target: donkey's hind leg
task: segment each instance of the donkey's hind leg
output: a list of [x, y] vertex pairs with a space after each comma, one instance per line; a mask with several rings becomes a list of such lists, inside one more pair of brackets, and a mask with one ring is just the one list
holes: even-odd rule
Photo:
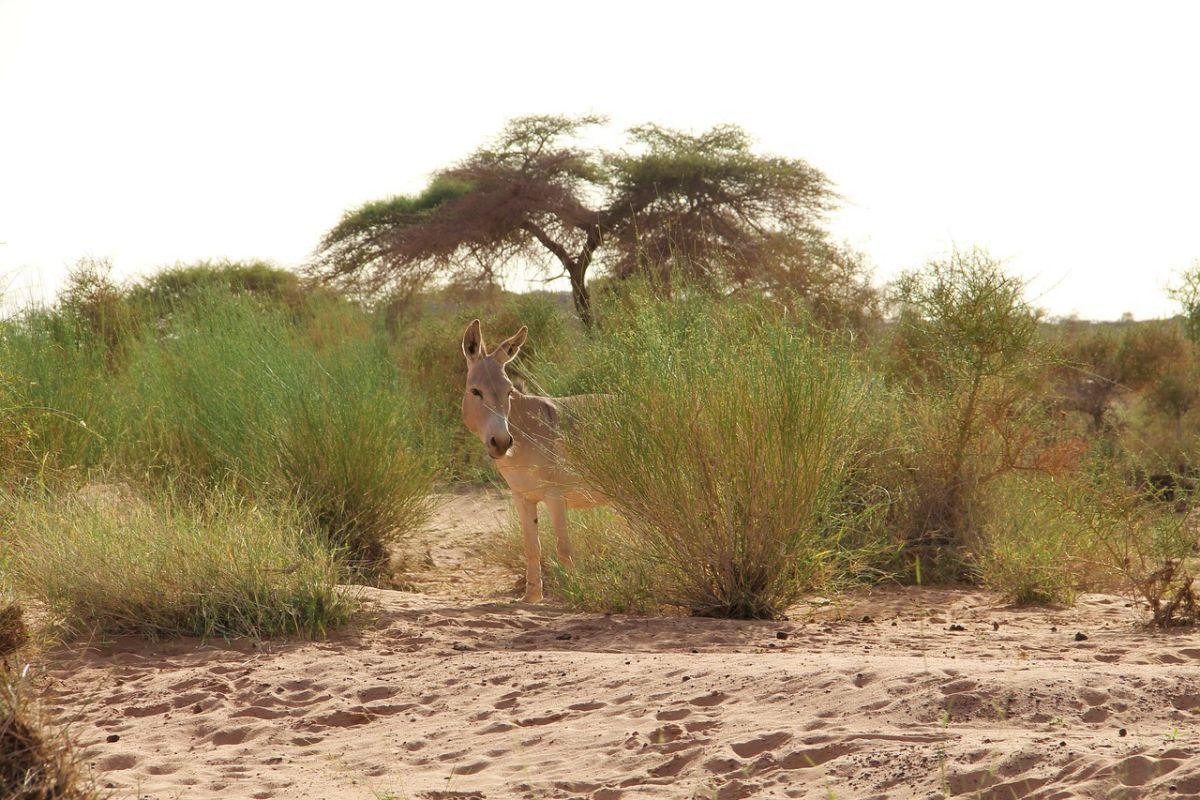
[[526, 587], [523, 602], [536, 603], [541, 601], [543, 597], [541, 570], [540, 542], [537, 525], [537, 503], [514, 493], [513, 498], [522, 529], [524, 554], [526, 561]]
[[565, 499], [559, 496], [546, 497], [546, 504], [550, 515], [556, 538], [556, 547], [558, 559], [561, 565], [568, 569], [573, 569], [573, 550], [569, 539], [566, 503]]

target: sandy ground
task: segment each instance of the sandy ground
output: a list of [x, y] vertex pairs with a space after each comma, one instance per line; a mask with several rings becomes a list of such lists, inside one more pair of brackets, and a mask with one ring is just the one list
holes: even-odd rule
[[1200, 635], [1152, 634], [1137, 627], [1135, 613], [1120, 597], [1088, 596], [1069, 611], [1010, 609], [984, 593], [912, 589], [877, 590], [850, 598], [837, 610], [795, 614], [790, 622], [754, 623], [676, 618], [651, 619], [572, 613], [553, 605], [523, 606], [500, 593], [513, 579], [479, 563], [472, 546], [505, 520], [503, 497], [478, 493], [448, 497], [421, 546], [428, 555], [411, 579], [416, 592], [367, 591], [371, 620], [356, 632], [315, 643], [224, 643], [119, 641], [55, 654], [49, 664], [52, 703], [69, 719], [102, 781], [127, 798], [731, 798], [754, 797], [849, 798], [1187, 797], [1200, 795]]

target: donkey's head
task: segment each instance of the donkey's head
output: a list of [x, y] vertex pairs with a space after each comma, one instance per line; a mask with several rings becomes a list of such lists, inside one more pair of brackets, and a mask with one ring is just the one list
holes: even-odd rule
[[508, 422], [513, 384], [505, 373], [505, 365], [516, 356], [527, 337], [527, 327], [522, 326], [520, 330], [488, 353], [484, 344], [479, 320], [473, 320], [463, 334], [462, 349], [468, 365], [466, 385], [462, 403], [463, 418], [466, 425], [486, 446], [491, 457], [497, 459], [503, 457], [513, 445], [513, 438], [510, 432]]

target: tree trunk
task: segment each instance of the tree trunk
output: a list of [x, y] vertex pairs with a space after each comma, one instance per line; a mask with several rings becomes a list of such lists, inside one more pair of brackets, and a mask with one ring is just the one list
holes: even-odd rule
[[576, 266], [568, 270], [574, 304], [579, 317], [586, 327], [592, 327], [592, 318], [590, 304], [590, 296], [585, 281], [585, 271]]

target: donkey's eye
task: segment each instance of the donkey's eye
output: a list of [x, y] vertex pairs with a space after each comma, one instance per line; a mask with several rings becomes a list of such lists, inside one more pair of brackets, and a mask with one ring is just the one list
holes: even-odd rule
[[471, 391], [472, 394], [477, 397], [482, 398], [482, 395], [481, 391], [475, 388], [472, 388]]

